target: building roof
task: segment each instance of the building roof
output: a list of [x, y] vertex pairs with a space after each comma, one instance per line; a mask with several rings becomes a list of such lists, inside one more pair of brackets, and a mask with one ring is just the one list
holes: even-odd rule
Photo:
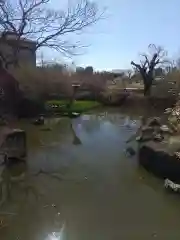
[[[1, 38], [3, 35], [3, 34], [6, 34], [6, 38], [8, 40], [16, 40], [16, 39], [18, 36], [19, 35], [14, 32], [7, 31], [6, 33], [5, 32], [1, 32], [0, 35]], [[20, 40], [21, 41], [33, 43], [35, 43], [37, 42], [26, 38], [21, 37]]]

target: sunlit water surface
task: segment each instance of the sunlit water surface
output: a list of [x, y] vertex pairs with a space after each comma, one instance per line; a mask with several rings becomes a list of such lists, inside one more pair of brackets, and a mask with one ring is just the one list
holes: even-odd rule
[[[14, 125], [26, 130], [28, 139], [28, 154], [27, 165], [23, 163], [10, 171], [4, 173], [6, 185], [4, 201], [0, 208], [0, 239], [5, 240], [108, 240], [155, 239], [180, 239], [180, 197], [167, 194], [163, 189], [163, 182], [148, 173], [138, 166], [136, 157], [128, 158], [125, 151], [126, 145], [125, 141], [139, 128], [139, 120], [140, 114], [131, 112], [123, 112], [119, 110], [105, 109], [84, 115], [79, 118], [72, 120], [72, 129], [70, 119], [52, 119], [47, 121], [46, 126], [51, 126], [52, 132], [40, 126], [34, 126], [24, 121]], [[9, 175], [26, 174], [21, 181], [11, 182]], [[128, 146], [137, 147], [133, 143]]]

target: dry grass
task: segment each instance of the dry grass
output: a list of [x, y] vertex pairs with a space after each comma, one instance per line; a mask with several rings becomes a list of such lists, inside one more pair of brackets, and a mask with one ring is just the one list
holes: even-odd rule
[[[117, 95], [117, 92], [126, 88], [130, 88], [143, 89], [142, 81], [139, 83], [137, 83], [137, 79], [131, 82], [128, 78], [121, 79], [114, 84], [112, 84], [113, 76], [107, 73], [100, 73], [88, 74], [76, 73], [70, 74], [61, 70], [57, 68], [21, 68], [12, 72], [13, 74], [19, 82], [21, 88], [27, 97], [37, 98], [41, 97], [46, 99], [49, 95], [53, 95], [64, 94], [68, 97], [68, 96], [72, 96], [73, 91], [72, 87], [72, 83], [80, 83], [81, 86], [80, 89], [87, 89], [97, 94], [103, 93], [107, 95], [114, 93]], [[164, 98], [165, 97], [171, 97], [173, 92], [177, 96], [180, 90], [180, 71], [176, 70], [171, 72], [166, 75], [164, 80], [158, 83], [152, 87], [152, 95]], [[173, 80], [176, 84], [171, 84]], [[173, 91], [170, 91], [171, 88]]]
[[66, 74], [54, 69], [54, 70], [46, 68], [21, 68], [23, 69], [19, 69], [12, 71], [13, 74], [19, 82], [21, 88], [26, 95], [31, 97], [35, 97], [42, 96], [50, 94], [66, 92], [67, 94], [71, 94], [72, 89], [71, 86], [71, 78]]
[[51, 95], [65, 94], [67, 97], [72, 95], [73, 91], [72, 84], [75, 83], [79, 83], [81, 89], [88, 89], [98, 94], [104, 89], [105, 85], [106, 79], [103, 75], [99, 74], [87, 75], [75, 73], [71, 74], [67, 72], [63, 72], [58, 69], [44, 68], [23, 68], [12, 71], [12, 73], [19, 82], [21, 88], [26, 95], [26, 96], [35, 98], [44, 96], [45, 97]]

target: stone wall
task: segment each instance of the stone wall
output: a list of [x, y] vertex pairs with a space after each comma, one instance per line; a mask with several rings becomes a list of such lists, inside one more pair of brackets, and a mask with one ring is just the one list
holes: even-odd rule
[[[31, 41], [26, 39], [21, 39], [18, 44], [20, 45], [20, 49], [18, 53], [18, 60], [20, 65], [23, 66], [27, 66], [29, 65], [35, 67], [36, 65], [36, 42]], [[5, 41], [1, 41], [0, 46], [0, 50], [3, 54], [6, 59], [9, 60], [13, 59], [13, 49], [18, 47], [17, 46], [15, 35], [11, 37], [7, 37], [9, 38]], [[9, 66], [10, 70], [11, 69], [15, 66]]]

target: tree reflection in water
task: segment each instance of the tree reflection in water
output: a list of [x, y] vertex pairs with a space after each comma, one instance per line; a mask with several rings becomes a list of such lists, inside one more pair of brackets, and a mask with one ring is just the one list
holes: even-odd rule
[[93, 134], [99, 131], [100, 130], [100, 126], [101, 120], [99, 119], [92, 119], [89, 121], [83, 121], [82, 126], [83, 130], [89, 134]]
[[70, 125], [73, 137], [73, 144], [76, 145], [81, 145], [82, 143], [79, 137], [77, 136], [72, 124], [72, 123], [71, 121]]

